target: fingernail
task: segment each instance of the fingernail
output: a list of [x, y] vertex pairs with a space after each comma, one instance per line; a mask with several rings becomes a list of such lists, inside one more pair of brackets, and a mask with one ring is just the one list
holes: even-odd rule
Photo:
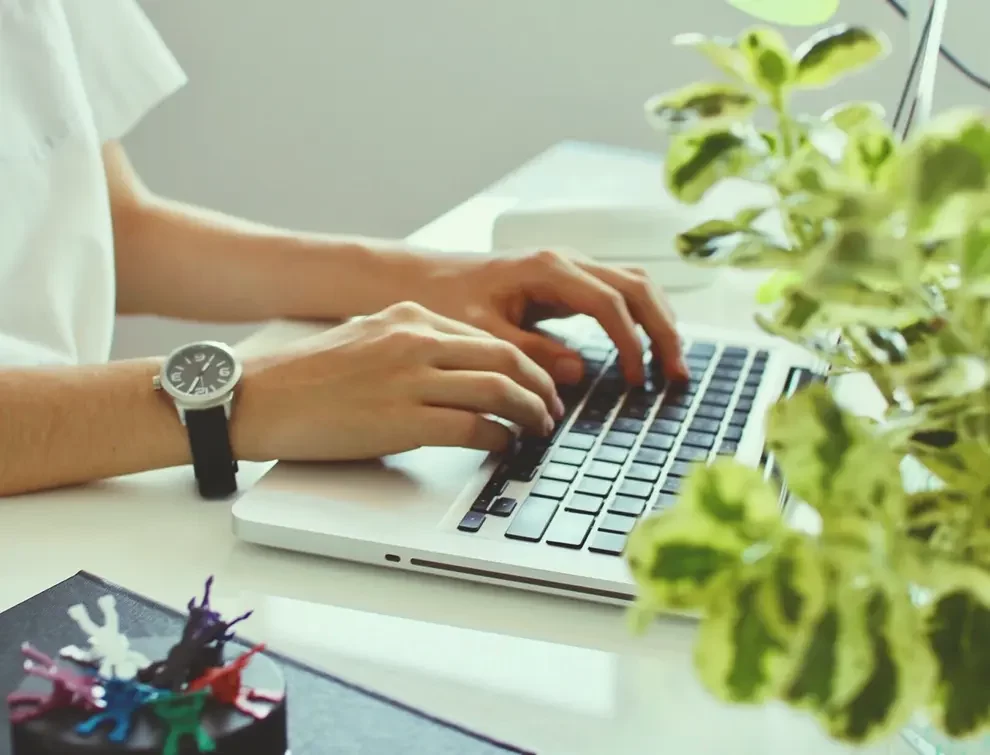
[[554, 363], [552, 372], [554, 380], [558, 383], [563, 384], [573, 384], [579, 382], [583, 374], [583, 364], [578, 358], [571, 356], [565, 356], [557, 359]]
[[555, 423], [553, 419], [549, 417], [547, 417], [544, 423], [544, 435], [547, 436], [552, 435], [555, 427]]
[[565, 408], [563, 403], [559, 397], [555, 395], [553, 401], [553, 416], [555, 420], [559, 420], [564, 416], [565, 412]]

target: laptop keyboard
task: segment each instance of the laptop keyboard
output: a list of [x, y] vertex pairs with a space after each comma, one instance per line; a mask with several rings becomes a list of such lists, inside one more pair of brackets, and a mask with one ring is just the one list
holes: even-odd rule
[[[587, 369], [580, 385], [558, 387], [567, 412], [550, 438], [523, 435], [507, 455], [457, 526], [464, 533], [478, 533], [490, 517], [510, 520], [504, 536], [513, 540], [610, 556], [622, 555], [627, 536], [641, 516], [672, 506], [692, 463], [735, 454], [770, 356], [766, 351], [702, 341], [686, 341], [683, 347], [692, 378], [683, 384], [667, 383], [652, 365], [647, 352], [648, 380], [644, 386], [628, 387], [622, 376], [614, 346], [603, 332], [596, 332], [578, 346]], [[527, 495], [517, 498], [505, 494], [511, 482], [533, 483]]]

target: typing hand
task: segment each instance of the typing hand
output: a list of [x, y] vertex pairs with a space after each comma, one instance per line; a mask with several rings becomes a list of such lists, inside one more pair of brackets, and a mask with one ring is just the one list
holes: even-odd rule
[[237, 457], [250, 460], [333, 460], [374, 458], [426, 446], [455, 446], [501, 451], [511, 439], [511, 431], [489, 415], [513, 422], [532, 434], [548, 435], [564, 410], [550, 376], [520, 349], [477, 328], [428, 311], [418, 304], [403, 303], [291, 345], [284, 352], [247, 361], [232, 422], [232, 440]]
[[478, 327], [516, 345], [547, 370], [557, 383], [577, 383], [583, 371], [580, 357], [556, 341], [522, 327], [535, 320], [579, 314], [590, 315], [599, 321], [618, 349], [625, 378], [636, 385], [644, 380], [643, 354], [635, 326], [641, 325], [653, 343], [653, 353], [658, 356], [668, 379], [686, 379], [689, 373], [680, 353], [680, 342], [674, 326], [674, 315], [662, 292], [652, 285], [642, 270], [616, 268], [568, 258], [556, 252], [544, 251], [524, 255], [452, 257], [445, 254], [426, 260], [423, 274], [412, 279], [406, 295], [443, 315]]

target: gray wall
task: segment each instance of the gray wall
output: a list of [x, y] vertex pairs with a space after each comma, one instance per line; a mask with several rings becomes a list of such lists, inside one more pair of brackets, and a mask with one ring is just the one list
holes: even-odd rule
[[[732, 35], [752, 21], [718, 0], [166, 0], [150, 0], [144, 6], [190, 76], [190, 85], [151, 114], [126, 141], [133, 159], [146, 180], [159, 192], [267, 222], [310, 229], [402, 236], [560, 139], [586, 139], [656, 150], [662, 147], [641, 119], [641, 101], [656, 91], [710, 75], [710, 68], [687, 51], [671, 49], [670, 36], [687, 30]], [[845, 0], [840, 18], [884, 29], [898, 52], [875, 70], [845, 83], [840, 92], [816, 93], [805, 100], [809, 107], [822, 110], [837, 99], [874, 98], [893, 106], [906, 68], [907, 25], [881, 0]], [[115, 355], [155, 354], [201, 334], [234, 341], [251, 329], [187, 325], [138, 318], [120, 322]], [[990, 56], [985, 53], [985, 0], [952, 0], [947, 36], [953, 49], [990, 75]], [[940, 70], [938, 108], [990, 100], [943, 64]], [[806, 34], [799, 29], [789, 36], [796, 42]]]

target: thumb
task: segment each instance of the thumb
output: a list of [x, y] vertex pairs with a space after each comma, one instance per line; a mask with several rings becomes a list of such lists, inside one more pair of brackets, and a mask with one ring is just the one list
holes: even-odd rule
[[510, 327], [498, 336], [513, 343], [544, 369], [558, 385], [571, 385], [580, 381], [584, 374], [585, 366], [580, 354], [547, 336], [517, 328]]

